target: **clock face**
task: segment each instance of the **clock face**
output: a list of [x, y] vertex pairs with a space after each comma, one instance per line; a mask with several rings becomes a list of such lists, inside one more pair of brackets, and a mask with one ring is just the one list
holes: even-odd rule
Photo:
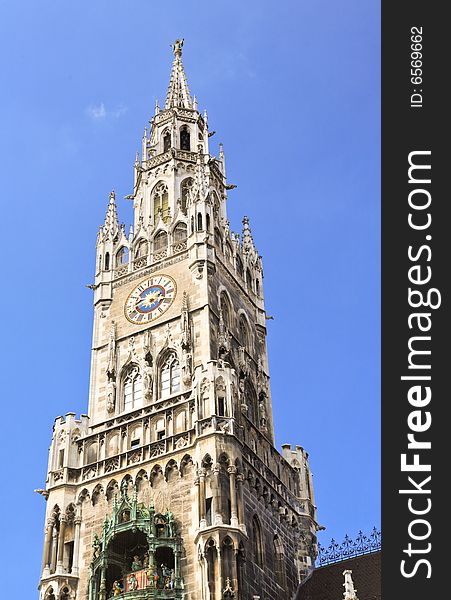
[[137, 324], [146, 324], [156, 319], [164, 313], [171, 305], [176, 295], [176, 283], [170, 276], [162, 274], [158, 274], [144, 280], [134, 288], [127, 298], [124, 309], [126, 318], [131, 322]]

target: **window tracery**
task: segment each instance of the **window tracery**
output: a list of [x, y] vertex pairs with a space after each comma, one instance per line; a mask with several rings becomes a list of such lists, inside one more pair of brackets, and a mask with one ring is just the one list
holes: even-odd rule
[[190, 151], [190, 132], [188, 127], [187, 126], [183, 126], [180, 131], [180, 148], [181, 150]]
[[123, 403], [124, 411], [133, 410], [142, 407], [142, 378], [137, 366], [133, 366], [127, 373], [124, 380], [123, 389]]
[[129, 257], [129, 249], [124, 246], [118, 250], [118, 251], [116, 255], [116, 265], [117, 267], [122, 265], [128, 263]]
[[161, 217], [164, 223], [167, 223], [169, 216], [169, 205], [168, 190], [167, 185], [160, 181], [156, 186], [153, 192], [153, 218], [155, 225], [158, 221], [159, 216], [161, 213]]
[[162, 365], [160, 382], [161, 388], [161, 397], [166, 397], [179, 391], [180, 391], [180, 366], [179, 361], [175, 354], [171, 352], [167, 357]]

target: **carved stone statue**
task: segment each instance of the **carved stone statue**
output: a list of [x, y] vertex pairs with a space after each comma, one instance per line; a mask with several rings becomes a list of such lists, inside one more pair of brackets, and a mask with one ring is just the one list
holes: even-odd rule
[[107, 405], [107, 409], [108, 413], [110, 413], [114, 412], [115, 408], [116, 390], [116, 385], [114, 381], [110, 380], [107, 385], [106, 391]]
[[182, 356], [182, 378], [185, 385], [189, 385], [191, 381], [192, 375], [192, 356], [191, 352], [183, 351]]
[[153, 396], [153, 391], [152, 387], [153, 385], [152, 374], [153, 370], [151, 366], [146, 362], [144, 363], [143, 372], [144, 396], [147, 401], [150, 402]]
[[93, 558], [94, 560], [98, 558], [100, 554], [101, 547], [101, 543], [99, 537], [95, 533], [93, 544], [92, 543], [93, 551]]

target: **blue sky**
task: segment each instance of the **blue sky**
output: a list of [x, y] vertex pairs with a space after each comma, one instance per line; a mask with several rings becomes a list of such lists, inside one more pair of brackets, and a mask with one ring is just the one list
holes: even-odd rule
[[[44, 486], [52, 422], [58, 414], [86, 412], [90, 357], [92, 295], [85, 285], [93, 280], [96, 232], [104, 217], [109, 191], [114, 188], [119, 198], [131, 192], [133, 159], [157, 96], [164, 100], [172, 57], [169, 45], [178, 37], [185, 37], [184, 60], [191, 92], [196, 94], [202, 111], [207, 106], [214, 154], [220, 141], [224, 143], [229, 181], [239, 186], [229, 194], [229, 213], [233, 229], [240, 230], [242, 215], [249, 215], [255, 242], [263, 257], [267, 312], [276, 318], [268, 323], [271, 380], [277, 443], [301, 444], [310, 453], [320, 522], [328, 528], [319, 538], [324, 543], [380, 524], [379, 327], [380, 161], [379, 4], [369, 0], [207, 2], [203, 0], [155, 5], [149, 1], [35, 2], [0, 2], [0, 51], [1, 127], [0, 146], [3, 253], [1, 306], [2, 310], [3, 432], [0, 440], [4, 464], [2, 502], [3, 526], [2, 564], [7, 565], [9, 581], [21, 581], [21, 596], [34, 598], [42, 555], [44, 500], [32, 490]], [[120, 220], [130, 223], [130, 204], [119, 202]]]

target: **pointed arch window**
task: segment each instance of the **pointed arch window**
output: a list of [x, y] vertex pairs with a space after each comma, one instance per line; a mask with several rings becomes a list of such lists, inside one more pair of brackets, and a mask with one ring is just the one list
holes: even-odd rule
[[214, 240], [216, 248], [220, 251], [222, 251], [222, 238], [221, 233], [218, 227], [215, 227], [214, 232]]
[[252, 522], [252, 539], [253, 553], [254, 563], [258, 565], [261, 568], [263, 568], [263, 546], [261, 529], [260, 524], [258, 518], [254, 515]]
[[249, 349], [249, 332], [247, 323], [245, 317], [242, 315], [240, 315], [239, 324], [239, 337], [241, 345], [247, 350]]
[[175, 228], [173, 234], [174, 243], [178, 243], [183, 241], [186, 240], [187, 236], [187, 227], [185, 223], [178, 223]]
[[160, 214], [164, 223], [167, 223], [169, 216], [169, 209], [168, 188], [164, 183], [160, 182], [155, 188], [153, 192], [153, 214], [154, 226], [158, 221]]
[[147, 255], [148, 249], [148, 245], [146, 240], [140, 240], [137, 245], [136, 248], [135, 254], [135, 258], [139, 258]]
[[244, 272], [243, 264], [239, 256], [237, 256], [236, 259], [236, 269], [238, 274], [243, 278]]
[[248, 289], [252, 290], [253, 292], [253, 279], [251, 273], [249, 269], [247, 269], [246, 272], [246, 281]]
[[110, 254], [107, 252], [105, 255], [104, 263], [104, 267], [106, 271], [108, 271], [110, 267]]
[[180, 367], [179, 362], [175, 354], [171, 353], [165, 360], [161, 369], [161, 397], [166, 397], [180, 391]]
[[197, 230], [200, 231], [203, 229], [203, 223], [202, 214], [200, 213], [198, 213], [197, 218]]
[[155, 236], [154, 241], [154, 252], [159, 252], [162, 250], [167, 248], [168, 241], [168, 237], [166, 232], [165, 231], [161, 231]]
[[194, 180], [190, 177], [183, 180], [181, 184], [181, 211], [186, 214], [193, 188]]
[[123, 401], [124, 411], [133, 410], [142, 407], [142, 378], [138, 368], [136, 366], [129, 370], [124, 380], [123, 389]]
[[190, 132], [188, 127], [187, 126], [183, 126], [180, 131], [180, 149], [183, 150], [190, 151]]
[[163, 152], [166, 152], [170, 150], [171, 146], [171, 135], [170, 131], [166, 131], [163, 135]]
[[276, 533], [274, 536], [273, 542], [275, 561], [274, 565], [275, 569], [276, 580], [279, 585], [284, 589], [286, 585], [285, 562], [284, 547], [282, 542]]
[[231, 328], [232, 324], [231, 317], [232, 312], [229, 300], [227, 296], [223, 291], [220, 298], [220, 307], [222, 311], [222, 314], [224, 325], [227, 329]]
[[116, 265], [117, 267], [122, 265], [128, 263], [129, 257], [129, 252], [128, 248], [124, 247], [121, 247], [117, 253], [116, 256]]

